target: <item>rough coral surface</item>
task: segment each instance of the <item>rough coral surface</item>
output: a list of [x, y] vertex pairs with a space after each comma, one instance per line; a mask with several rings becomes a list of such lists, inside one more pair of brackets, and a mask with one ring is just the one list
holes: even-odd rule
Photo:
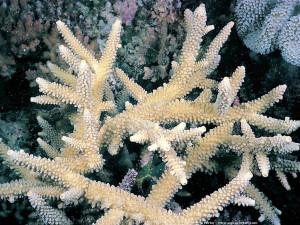
[[300, 48], [299, 33], [300, 35], [299, 8], [300, 4], [299, 0], [280, 0], [276, 1], [264, 0], [263, 1], [257, 0], [242, 0], [237, 2], [236, 8], [235, 8], [237, 24], [237, 30], [239, 35], [243, 40], [246, 46], [251, 49], [251, 50], [261, 54], [268, 54], [277, 49], [281, 50], [281, 54], [286, 61], [296, 66], [300, 66]]
[[[201, 48], [202, 37], [215, 27], [206, 25], [206, 13], [203, 3], [193, 11], [185, 10], [186, 29], [187, 35], [178, 60], [172, 62], [173, 73], [168, 83], [150, 92], [145, 91], [141, 86], [132, 80], [120, 69], [116, 68], [116, 74], [133, 100], [125, 102], [125, 109], [120, 110], [107, 82], [120, 45], [121, 20], [116, 20], [113, 24], [102, 57], [98, 61], [74, 36], [67, 26], [59, 20], [56, 26], [68, 45], [59, 47], [60, 55], [72, 69], [66, 70], [48, 62], [49, 69], [60, 79], [60, 83], [50, 82], [42, 78], [36, 79], [42, 95], [30, 99], [33, 103], [57, 105], [63, 109], [67, 104], [73, 106], [73, 110], [66, 112], [74, 128], [72, 132], [61, 135], [44, 118], [38, 117], [38, 121], [43, 130], [41, 134], [46, 141], [39, 137], [38, 142], [48, 157], [35, 156], [22, 151], [13, 151], [1, 142], [0, 153], [8, 165], [18, 173], [21, 179], [0, 185], [0, 197], [11, 202], [20, 197], [28, 197], [32, 207], [37, 211], [43, 224], [69, 224], [74, 223], [63, 210], [83, 203], [103, 211], [97, 212], [95, 224], [141, 223], [150, 224], [192, 224], [201, 223], [218, 216], [220, 211], [230, 203], [258, 208], [261, 214], [260, 221], [264, 219], [274, 224], [279, 224], [279, 210], [270, 204], [265, 195], [258, 190], [250, 181], [254, 175], [268, 177], [270, 170], [274, 170], [285, 188], [290, 189], [285, 173], [297, 174], [300, 168], [300, 163], [288, 156], [291, 152], [299, 150], [299, 144], [292, 141], [291, 137], [286, 135], [299, 128], [300, 122], [287, 117], [283, 120], [263, 115], [267, 109], [283, 98], [287, 85], [280, 85], [258, 99], [243, 103], [236, 104], [237, 95], [245, 76], [245, 69], [242, 65], [236, 69], [231, 76], [225, 77], [219, 82], [208, 77], [217, 67], [221, 58], [219, 51], [228, 37], [233, 26], [233, 22], [228, 23], [213, 40], [199, 61], [197, 57]], [[146, 165], [154, 163], [154, 156], [162, 161], [162, 175], [157, 177], [147, 196], [130, 192], [130, 188], [126, 188], [101, 181], [101, 177], [110, 161], [112, 155], [122, 155], [130, 160], [129, 151], [137, 146], [141, 148], [136, 152], [144, 160], [148, 158]], [[217, 189], [186, 209], [172, 212], [163, 208], [183, 186], [188, 184], [192, 174], [199, 170], [210, 174], [224, 172], [229, 181], [226, 185]], [[153, 174], [144, 170], [138, 170], [137, 180]], [[200, 94], [194, 98], [188, 97], [194, 88], [201, 89]], [[254, 134], [257, 129], [266, 131], [268, 137]], [[233, 132], [233, 125], [240, 125], [240, 132]], [[230, 157], [224, 163], [223, 157]]]

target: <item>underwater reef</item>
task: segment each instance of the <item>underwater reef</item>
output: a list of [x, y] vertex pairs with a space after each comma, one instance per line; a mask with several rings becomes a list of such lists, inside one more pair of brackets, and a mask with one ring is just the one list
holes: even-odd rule
[[274, 1], [270, 0], [239, 0], [235, 8], [237, 24], [237, 30], [239, 35], [243, 40], [246, 46], [257, 53], [264, 54], [268, 54], [272, 52], [276, 49], [280, 50], [283, 58], [288, 62], [299, 67], [300, 65], [300, 0], [278, 0]]
[[2, 59], [0, 65], [1, 84], [0, 99], [0, 172], [0, 223], [25, 224], [202, 224], [206, 223], [265, 224], [295, 224], [299, 219], [300, 196], [297, 192], [300, 164], [297, 160], [299, 149], [299, 77], [299, 68], [283, 61], [278, 51], [266, 56], [250, 52], [240, 41], [233, 22], [236, 18], [236, 1], [204, 1], [205, 5], [195, 1], [165, 0], [149, 1], [145, 0], [81, 1], [49, 1], [5, 0], [1, 2], [0, 55]]

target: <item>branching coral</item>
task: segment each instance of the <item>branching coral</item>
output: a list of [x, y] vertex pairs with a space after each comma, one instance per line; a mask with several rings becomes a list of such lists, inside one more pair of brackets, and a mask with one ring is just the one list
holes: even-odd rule
[[[118, 19], [113, 25], [104, 53], [99, 61], [90, 54], [73, 35], [63, 22], [58, 21], [57, 26], [68, 45], [59, 47], [61, 55], [74, 72], [66, 71], [49, 62], [48, 67], [61, 80], [61, 84], [49, 82], [41, 78], [36, 79], [41, 91], [44, 95], [33, 97], [30, 101], [42, 104], [53, 104], [57, 105], [72, 104], [77, 108], [77, 113], [71, 115], [70, 119], [74, 125], [74, 131], [60, 140], [59, 136], [45, 120], [39, 117], [38, 121], [44, 130], [43, 134], [51, 140], [51, 145], [39, 138], [38, 142], [50, 158], [35, 157], [22, 151], [13, 151], [1, 143], [1, 155], [22, 178], [0, 186], [0, 196], [11, 201], [19, 197], [28, 197], [32, 205], [39, 213], [45, 224], [72, 224], [63, 211], [49, 205], [47, 199], [56, 198], [64, 204], [76, 204], [84, 199], [92, 206], [107, 209], [105, 213], [95, 224], [118, 224], [124, 217], [147, 224], [194, 224], [203, 222], [219, 215], [219, 211], [230, 203], [257, 207], [266, 219], [275, 224], [279, 224], [278, 212], [254, 186], [249, 182], [254, 174], [268, 176], [269, 170], [274, 168], [285, 187], [289, 187], [285, 176], [286, 172], [297, 173], [300, 168], [299, 162], [283, 159], [282, 156], [299, 149], [299, 144], [292, 142], [291, 137], [280, 134], [295, 131], [300, 125], [300, 121], [293, 121], [288, 118], [281, 120], [262, 115], [268, 108], [281, 99], [287, 86], [279, 86], [260, 98], [252, 101], [232, 106], [245, 76], [245, 67], [238, 67], [231, 77], [225, 77], [220, 83], [207, 77], [220, 63], [219, 50], [230, 34], [233, 23], [226, 25], [214, 39], [201, 60], [197, 62], [197, 57], [203, 36], [215, 27], [206, 25], [206, 13], [203, 3], [193, 12], [186, 10], [185, 15], [187, 36], [178, 62], [172, 62], [173, 74], [169, 82], [148, 94], [140, 85], [129, 79], [121, 69], [116, 69], [116, 74], [137, 103], [126, 102], [123, 112], [116, 112], [116, 104], [107, 84], [107, 80], [116, 56], [121, 28], [121, 23]], [[93, 171], [100, 172], [105, 162], [103, 154], [106, 150], [113, 155], [118, 153], [120, 147], [124, 145], [123, 137], [130, 135], [130, 141], [148, 145], [148, 151], [157, 151], [166, 165], [166, 169], [147, 197], [135, 195], [112, 185], [90, 179], [86, 174]], [[181, 186], [187, 184], [189, 178], [198, 170], [211, 173], [223, 169], [222, 164], [212, 158], [221, 153], [224, 148], [226, 153], [232, 152], [240, 163], [238, 170], [230, 166], [232, 162], [227, 162], [227, 176], [232, 179], [228, 184], [203, 198], [201, 201], [178, 213], [163, 208]], [[277, 135], [273, 137], [255, 137], [251, 125]], [[187, 96], [195, 87], [203, 90], [197, 98], [188, 100]], [[241, 123], [242, 136], [233, 134], [233, 123]], [[211, 92], [216, 89], [218, 93], [215, 102]], [[181, 155], [177, 152], [183, 145], [185, 152]], [[214, 127], [207, 131], [203, 125], [210, 125]], [[196, 126], [186, 130], [186, 123]], [[169, 129], [166, 124], [172, 125]], [[204, 138], [200, 136], [205, 132]]]

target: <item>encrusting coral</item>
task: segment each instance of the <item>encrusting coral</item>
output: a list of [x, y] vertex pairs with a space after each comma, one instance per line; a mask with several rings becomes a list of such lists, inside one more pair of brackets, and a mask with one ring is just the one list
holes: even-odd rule
[[[48, 62], [48, 67], [61, 80], [61, 84], [48, 82], [40, 77], [36, 80], [43, 95], [34, 97], [30, 101], [42, 104], [53, 104], [57, 105], [72, 104], [77, 108], [77, 113], [70, 116], [74, 129], [72, 133], [61, 138], [45, 119], [38, 117], [39, 123], [43, 129], [43, 135], [50, 139], [51, 145], [39, 137], [38, 142], [50, 158], [37, 157], [26, 153], [22, 150], [14, 151], [1, 143], [0, 154], [15, 171], [19, 173], [21, 179], [0, 185], [0, 197], [12, 201], [19, 197], [28, 197], [32, 207], [36, 209], [45, 224], [71, 224], [72, 222], [61, 209], [57, 209], [49, 205], [47, 199], [55, 198], [62, 202], [61, 205], [76, 204], [84, 199], [93, 207], [100, 207], [106, 209], [105, 214], [97, 220], [96, 224], [118, 224], [126, 217], [139, 223], [152, 224], [194, 224], [203, 222], [219, 215], [219, 211], [230, 203], [257, 207], [262, 215], [259, 220], [267, 219], [274, 224], [279, 224], [278, 210], [270, 204], [265, 196], [249, 182], [254, 174], [266, 177], [271, 169], [275, 170], [284, 187], [290, 189], [285, 173], [297, 173], [300, 168], [299, 162], [286, 159], [282, 156], [299, 149], [299, 144], [292, 142], [291, 137], [282, 135], [296, 130], [300, 125], [300, 121], [293, 121], [288, 118], [281, 120], [262, 115], [268, 108], [281, 99], [287, 86], [279, 86], [260, 98], [236, 106], [232, 106], [245, 75], [245, 67], [238, 67], [231, 77], [225, 77], [220, 83], [206, 77], [218, 66], [220, 59], [219, 50], [228, 37], [233, 26], [232, 21], [225, 26], [212, 42], [201, 60], [197, 62], [197, 57], [203, 36], [215, 27], [206, 25], [206, 12], [203, 3], [193, 12], [185, 10], [185, 18], [187, 35], [178, 62], [172, 62], [173, 74], [169, 82], [148, 94], [140, 85], [129, 79], [121, 69], [116, 69], [117, 75], [137, 104], [126, 102], [124, 111], [118, 112], [113, 96], [108, 87], [107, 80], [116, 57], [117, 49], [121, 47], [120, 42], [121, 20], [115, 20], [104, 51], [99, 62], [88, 52], [73, 35], [63, 22], [57, 21], [57, 28], [69, 46], [59, 46], [61, 55], [77, 76], [70, 72]], [[106, 149], [113, 155], [118, 153], [119, 148], [123, 146], [124, 135], [130, 135], [130, 141], [148, 145], [148, 151], [157, 151], [166, 165], [166, 169], [147, 197], [135, 195], [112, 185], [90, 179], [85, 174], [89, 172], [101, 170], [105, 162], [103, 154]], [[227, 185], [206, 196], [199, 202], [179, 213], [163, 208], [181, 186], [186, 184], [193, 173], [199, 170], [210, 173], [223, 169], [217, 160], [211, 159], [224, 150], [235, 154], [237, 162], [241, 162], [238, 172], [228, 163], [227, 176], [232, 179]], [[255, 137], [251, 125], [278, 135], [271, 137]], [[195, 100], [187, 100], [186, 96], [196, 87], [203, 90]], [[242, 136], [233, 133], [234, 123], [241, 125]], [[186, 146], [183, 156], [177, 153], [177, 146]], [[215, 126], [207, 131], [203, 124], [210, 124]], [[169, 130], [163, 125], [172, 123], [176, 124]], [[193, 124], [197, 126], [186, 130], [186, 123]], [[215, 102], [212, 93], [216, 88], [218, 92]]]

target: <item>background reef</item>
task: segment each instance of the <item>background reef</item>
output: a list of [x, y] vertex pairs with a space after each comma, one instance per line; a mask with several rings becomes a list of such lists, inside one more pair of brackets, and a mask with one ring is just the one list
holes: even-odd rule
[[[237, 2], [224, 0], [190, 1], [169, 0], [153, 1], [142, 0], [88, 1], [54, 1], [0, 0], [0, 137], [13, 149], [24, 149], [36, 155], [43, 155], [36, 142], [37, 134], [40, 130], [36, 118], [39, 115], [47, 119], [59, 131], [71, 129], [62, 111], [54, 107], [41, 107], [30, 103], [30, 97], [37, 95], [38, 91], [35, 81], [37, 76], [55, 80], [46, 66], [47, 60], [60, 64], [57, 48], [63, 42], [59, 36], [54, 23], [59, 19], [66, 23], [91, 52], [98, 52], [103, 49], [112, 24], [118, 16], [123, 20], [123, 29], [121, 37], [122, 48], [118, 52], [116, 66], [123, 69], [133, 79], [147, 90], [155, 89], [169, 79], [170, 64], [178, 55], [184, 38], [183, 23], [183, 11], [188, 8], [193, 10], [201, 3], [205, 3], [208, 16], [208, 24], [214, 24], [216, 29], [204, 37], [204, 44], [209, 43], [219, 29], [229, 22], [235, 20], [234, 8]], [[212, 78], [220, 81], [224, 76], [228, 76], [238, 66], [245, 65], [247, 76], [238, 96], [242, 103], [251, 100], [266, 93], [278, 85], [285, 83], [288, 87], [283, 100], [267, 111], [266, 115], [282, 119], [287, 116], [299, 121], [300, 99], [300, 77], [299, 68], [288, 63], [282, 59], [279, 50], [265, 56], [248, 50], [234, 29], [221, 51], [222, 61], [216, 71], [212, 74]], [[300, 210], [299, 179], [289, 179], [292, 190], [287, 192], [273, 175], [260, 182], [262, 178], [254, 178], [254, 182], [283, 213], [280, 217], [283, 224], [297, 224], [300, 219]], [[174, 199], [183, 208], [188, 207], [216, 189], [225, 185], [226, 181], [221, 174], [212, 176], [197, 172]], [[102, 180], [117, 185], [126, 174], [131, 165], [138, 162], [134, 151], [138, 146], [128, 141], [131, 151], [124, 150], [119, 154], [110, 158], [109, 166], [104, 167]], [[28, 221], [27, 216], [33, 212], [27, 200], [19, 199], [16, 203], [0, 202], [0, 224], [13, 220], [15, 224], [34, 223], [34, 219]], [[147, 164], [140, 168], [138, 176], [133, 186], [133, 192], [146, 195], [151, 185], [161, 174], [161, 161], [154, 157], [151, 165]], [[250, 207], [239, 207], [230, 205], [215, 221], [250, 221], [255, 222], [260, 214]], [[81, 224], [85, 221], [94, 222], [92, 217], [100, 212], [86, 212], [83, 202], [75, 213], [72, 208], [66, 210], [67, 216]], [[1, 183], [15, 179], [16, 175], [9, 172], [8, 167], [4, 165], [0, 167], [0, 179]], [[121, 100], [120, 84], [112, 73], [110, 83], [114, 88], [114, 94], [119, 95]], [[300, 132], [296, 131], [291, 136], [296, 143], [300, 141]], [[50, 114], [45, 114], [45, 109], [50, 109]], [[293, 156], [300, 157], [297, 151]], [[195, 190], [194, 186], [203, 188]], [[173, 207], [181, 208], [175, 205], [169, 205]], [[114, 165], [119, 165], [116, 170]]]

